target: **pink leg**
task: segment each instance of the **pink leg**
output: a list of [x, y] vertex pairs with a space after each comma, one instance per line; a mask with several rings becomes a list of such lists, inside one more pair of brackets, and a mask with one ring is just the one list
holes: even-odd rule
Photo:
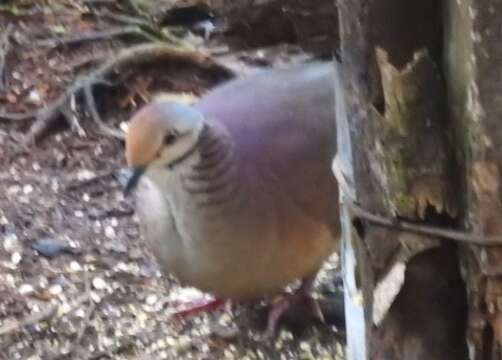
[[279, 320], [284, 314], [288, 310], [292, 307], [303, 303], [313, 312], [314, 316], [324, 322], [324, 319], [321, 310], [317, 301], [311, 296], [311, 292], [315, 278], [314, 275], [303, 280], [299, 289], [294, 293], [285, 295], [278, 301], [274, 304], [272, 306], [268, 316], [267, 326], [265, 334], [266, 337], [271, 337], [275, 334]]
[[200, 299], [202, 300], [197, 300], [190, 302], [184, 304], [185, 308], [181, 310], [175, 312], [172, 316], [176, 318], [186, 318], [204, 312], [210, 312], [215, 310], [222, 306], [226, 301], [222, 299]]

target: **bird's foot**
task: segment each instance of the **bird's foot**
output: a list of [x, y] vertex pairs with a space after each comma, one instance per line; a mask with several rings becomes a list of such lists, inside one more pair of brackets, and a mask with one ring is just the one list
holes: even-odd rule
[[224, 305], [225, 301], [226, 300], [215, 298], [211, 299], [201, 299], [189, 302], [184, 304], [184, 308], [175, 312], [172, 316], [176, 318], [185, 318], [197, 315], [203, 312], [211, 312], [215, 310]]
[[284, 295], [272, 305], [268, 315], [267, 327], [264, 335], [267, 338], [271, 338], [275, 335], [277, 327], [281, 318], [285, 313], [294, 308], [309, 309], [313, 317], [324, 323], [324, 317], [318, 302], [310, 293], [299, 291], [297, 293]]

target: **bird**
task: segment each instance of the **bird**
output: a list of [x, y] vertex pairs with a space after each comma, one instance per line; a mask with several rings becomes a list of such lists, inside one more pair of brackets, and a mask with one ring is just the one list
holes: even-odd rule
[[125, 157], [132, 172], [125, 188], [126, 193], [135, 192], [140, 229], [162, 272], [172, 275], [183, 285], [195, 287], [220, 299], [239, 301], [255, 300], [273, 296], [297, 279], [303, 283], [291, 297], [284, 296], [269, 313], [267, 332], [273, 332], [279, 319], [288, 307], [300, 299], [308, 298], [316, 275], [325, 260], [338, 249], [340, 229], [338, 209], [338, 185], [331, 171], [331, 163], [336, 151], [336, 133], [334, 91], [334, 63], [314, 61], [279, 69], [270, 69], [231, 80], [210, 90], [192, 105], [169, 101], [154, 101], [147, 104], [134, 114], [129, 121], [125, 144]]

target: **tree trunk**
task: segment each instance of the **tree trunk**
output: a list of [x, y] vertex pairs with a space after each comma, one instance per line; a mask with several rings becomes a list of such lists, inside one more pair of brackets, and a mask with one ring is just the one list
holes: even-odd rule
[[[361, 215], [360, 207], [385, 217], [403, 219], [430, 226], [461, 228], [468, 213], [470, 220], [478, 221], [480, 214], [490, 214], [492, 225], [498, 212], [499, 197], [494, 197], [485, 213], [480, 208], [498, 187], [498, 169], [491, 163], [478, 165], [480, 179], [472, 181], [465, 169], [473, 169], [466, 153], [483, 146], [483, 138], [466, 137], [473, 131], [465, 131], [468, 110], [460, 116], [450, 109], [449, 97], [457, 107], [469, 103], [464, 96], [474, 80], [463, 69], [470, 54], [463, 54], [466, 36], [471, 43], [476, 41], [471, 24], [461, 22], [453, 8], [468, 8], [469, 4], [453, 0], [444, 3], [434, 0], [339, 0], [338, 7], [340, 28], [341, 54], [336, 87], [338, 153], [333, 168], [341, 185], [343, 247], [342, 252], [346, 290], [347, 356], [349, 360], [371, 359], [422, 360], [467, 359], [466, 333], [467, 305], [465, 285], [460, 275], [458, 253], [479, 253], [480, 249], [470, 250], [449, 240], [435, 236], [425, 236], [374, 225]], [[473, 196], [463, 199], [464, 189], [482, 194], [475, 207], [467, 206], [467, 213], [463, 209]], [[474, 274], [476, 267], [470, 256], [461, 255], [467, 264], [468, 274]], [[488, 8], [490, 1], [478, 0], [479, 6]], [[479, 284], [479, 279], [468, 279], [467, 283]], [[469, 291], [469, 305], [475, 305]], [[492, 126], [490, 130], [494, 137], [497, 133]]]
[[[445, 67], [450, 103], [450, 113], [455, 125], [455, 133], [458, 140], [456, 149], [462, 161], [462, 175], [466, 196], [464, 200], [465, 212], [465, 220], [472, 232], [489, 236], [502, 234], [502, 207], [500, 189], [502, 158], [502, 128], [500, 120], [502, 116], [502, 103], [500, 99], [502, 92], [502, 48], [501, 44], [502, 14], [502, 2], [494, 0], [469, 0], [465, 1], [447, 0], [445, 8]], [[462, 247], [462, 260], [467, 288], [469, 311], [467, 332], [471, 359], [502, 359], [502, 248], [470, 247]]]

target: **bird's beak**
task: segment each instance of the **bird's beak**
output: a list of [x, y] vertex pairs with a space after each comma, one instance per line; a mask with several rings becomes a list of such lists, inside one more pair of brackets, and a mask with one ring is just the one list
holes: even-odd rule
[[147, 167], [143, 166], [136, 166], [138, 167], [134, 167], [130, 168], [131, 172], [127, 180], [124, 190], [124, 196], [127, 196], [137, 185], [141, 177], [144, 173]]

